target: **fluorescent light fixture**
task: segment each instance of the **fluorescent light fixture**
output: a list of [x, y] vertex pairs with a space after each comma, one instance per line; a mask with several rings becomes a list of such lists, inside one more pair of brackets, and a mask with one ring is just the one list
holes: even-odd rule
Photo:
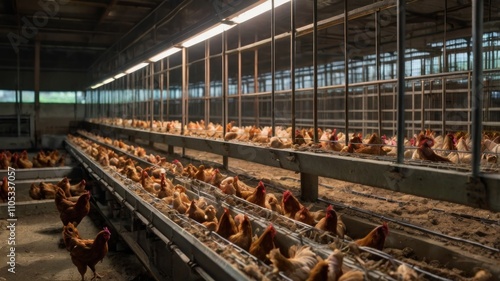
[[143, 62], [141, 63], [140, 63], [126, 70], [125, 73], [128, 74], [132, 73], [148, 65], [150, 63]]
[[[238, 24], [244, 22], [268, 11], [271, 10], [272, 1], [269, 0], [265, 2], [248, 10], [237, 16], [230, 20]], [[286, 3], [291, 1], [289, 0], [275, 0], [274, 2], [274, 6], [275, 8], [280, 6]]]
[[172, 47], [160, 53], [155, 56], [151, 57], [149, 60], [153, 62], [156, 62], [164, 58], [176, 53], [182, 49], [176, 47]]
[[126, 75], [126, 73], [122, 72], [124, 73], [120, 73], [114, 76], [113, 78], [116, 79], [120, 78]]
[[114, 78], [109, 78], [105, 80], [101, 83], [103, 84], [106, 84], [111, 82], [115, 80]]
[[103, 85], [103, 83], [100, 83], [96, 84], [92, 86], [91, 85], [91, 89], [95, 89]]
[[183, 47], [189, 47], [208, 39], [232, 28], [234, 26], [232, 25], [227, 24], [223, 23], [221, 23], [217, 25], [195, 36], [188, 40], [183, 43], [182, 44]]

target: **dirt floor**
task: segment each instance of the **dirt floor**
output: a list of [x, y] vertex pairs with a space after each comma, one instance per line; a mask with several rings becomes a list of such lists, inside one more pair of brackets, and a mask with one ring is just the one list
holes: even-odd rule
[[[66, 281], [81, 280], [81, 276], [72, 262], [68, 251], [60, 245], [62, 226], [57, 210], [54, 205], [54, 212], [32, 215], [18, 218], [15, 231], [16, 246], [15, 251], [16, 255], [15, 274], [8, 271], [9, 265], [6, 265], [10, 246], [5, 242], [0, 244], [0, 265], [0, 280], [17, 280], [21, 281], [30, 280], [62, 280]], [[148, 281], [154, 279], [148, 278], [143, 267], [132, 252], [123, 247], [117, 246], [115, 251], [110, 250], [102, 262], [96, 265], [97, 272], [105, 277], [102, 280], [121, 280]], [[81, 236], [85, 238], [93, 239], [100, 229], [88, 216], [83, 219], [78, 228]], [[2, 241], [7, 241], [8, 233], [6, 220], [1, 220], [0, 225], [0, 236]], [[92, 271], [88, 269], [84, 280], [90, 280], [92, 276]]]

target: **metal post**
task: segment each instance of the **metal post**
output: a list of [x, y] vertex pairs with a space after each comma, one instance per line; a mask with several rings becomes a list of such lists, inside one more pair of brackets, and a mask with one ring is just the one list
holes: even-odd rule
[[[380, 27], [380, 11], [377, 10], [375, 13], [375, 41], [376, 63], [376, 80], [379, 81], [381, 80], [381, 76], [380, 53], [380, 42], [381, 44], [380, 38], [381, 34]], [[379, 134], [381, 137], [382, 133], [382, 111], [381, 106], [382, 108], [381, 93], [381, 84], [377, 83], [378, 108], [378, 126]]]
[[447, 38], [447, 14], [448, 4], [448, 0], [445, 0], [444, 6], [445, 4], [444, 11], [444, 23], [443, 30], [444, 28], [443, 37], [443, 72], [447, 72], [449, 71], [448, 66], [448, 61], [446, 44]]
[[[271, 132], [273, 137], [275, 134], [275, 58], [275, 50], [275, 6], [274, 8], [275, 1], [271, 0], [271, 56], [271, 88]], [[316, 3], [316, 1], [313, 2]]]
[[[318, 61], [317, 55], [318, 49], [318, 8], [317, 1], [319, 0], [314, 0], [313, 3], [313, 120], [314, 138], [314, 142], [317, 143], [319, 139], [318, 134], [318, 112], [317, 114], [318, 108]], [[346, 16], [347, 18], [347, 13]]]
[[484, 5], [483, 0], [474, 0], [472, 3], [472, 30], [473, 58], [472, 81], [472, 106], [471, 110], [472, 114], [472, 144], [473, 142], [472, 151], [472, 177], [478, 177], [480, 172], [481, 143], [482, 125], [483, 92], [483, 87], [482, 83], [483, 75], [482, 46], [483, 26], [483, 9]]
[[237, 91], [238, 97], [238, 126], [243, 126], [242, 121], [242, 70], [242, 56], [240, 48], [241, 48], [241, 31], [239, 28], [238, 37], [238, 81], [237, 79], [238, 87]]
[[[187, 112], [186, 108], [187, 98], [187, 81], [188, 77], [187, 66], [187, 48], [183, 48], [182, 51], [182, 85], [181, 106], [181, 135], [184, 135], [184, 127], [187, 123], [187, 115], [186, 117]], [[184, 158], [185, 154], [185, 147], [183, 147], [182, 150], [182, 155]]]
[[35, 106], [35, 147], [39, 147], [38, 146], [40, 135], [40, 128], [41, 122], [39, 121], [40, 119], [40, 41], [36, 39], [35, 44], [35, 56], [34, 79], [34, 84]]
[[442, 110], [441, 115], [442, 113], [442, 135], [444, 136], [446, 133], [446, 92], [446, 78], [443, 77], [441, 82], [442, 84], [442, 89], [441, 102]]
[[[223, 32], [222, 35], [222, 88], [223, 86], [222, 93], [222, 114], [223, 130], [223, 134], [222, 136], [224, 139], [227, 128], [228, 118], [227, 105], [228, 83], [228, 65], [227, 52], [226, 54], [227, 48], [227, 36], [226, 32]], [[223, 155], [223, 166], [227, 171], [228, 167], [228, 157]]]
[[160, 102], [159, 111], [161, 126], [163, 126], [163, 116], [164, 112], [163, 107], [164, 107], [163, 102], [163, 90], [164, 90], [163, 86], [164, 80], [163, 82], [164, 75], [163, 71], [164, 69], [163, 65], [164, 61], [163, 59], [161, 60], [160, 61], [160, 71], [159, 80], [160, 98]]
[[405, 0], [398, 0], [397, 7], [398, 14], [397, 21], [397, 73], [398, 103], [397, 110], [398, 108], [397, 139], [397, 163], [401, 165], [404, 161], [404, 132], [405, 128], [404, 111], [405, 111], [404, 104], [405, 82], [405, 36]]
[[345, 81], [344, 88], [344, 96], [345, 102], [344, 100], [345, 114], [345, 129], [344, 127], [346, 137], [345, 140], [345, 145], [349, 145], [349, 104], [348, 100], [349, 96], [349, 66], [348, 44], [348, 1], [344, 0], [344, 65], [345, 63], [344, 72]]
[[149, 85], [150, 91], [150, 99], [151, 97], [150, 104], [150, 130], [152, 130], [152, 126], [154, 121], [154, 117], [155, 113], [154, 108], [154, 69], [154, 63], [150, 63], [150, 81]]
[[[254, 52], [254, 93], [256, 93], [259, 91], [259, 87], [258, 82], [259, 84], [258, 75], [258, 59], [259, 61], [258, 49], [256, 48]], [[255, 119], [254, 121], [256, 126], [259, 127], [260, 125], [259, 111], [260, 109], [259, 103], [259, 99], [258, 95], [254, 95], [254, 109]], [[257, 35], [255, 35], [256, 39], [257, 41]]]
[[295, 1], [293, 0], [290, 2], [291, 8], [291, 23], [290, 54], [290, 62], [291, 84], [291, 114], [292, 119], [291, 128], [292, 128], [291, 133], [292, 143], [295, 143], [295, 138], [296, 116], [296, 107], [295, 100], [296, 96], [295, 73], [295, 68], [296, 46], [296, 24]]
[[209, 124], [210, 120], [210, 39], [207, 39], [205, 43], [205, 93], [204, 106], [205, 112], [204, 116], [205, 124]]

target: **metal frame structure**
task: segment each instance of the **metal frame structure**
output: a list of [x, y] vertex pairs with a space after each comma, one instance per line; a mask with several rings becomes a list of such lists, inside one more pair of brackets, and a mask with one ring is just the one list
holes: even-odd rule
[[[495, 104], [483, 106], [483, 95], [491, 95], [500, 89], [500, 69], [483, 70], [483, 66], [474, 61], [473, 68], [463, 71], [441, 72], [452, 68], [448, 56], [454, 54], [447, 37], [464, 30], [452, 30], [446, 26], [451, 20], [449, 1], [445, 3], [443, 36], [435, 44], [442, 46], [443, 57], [436, 64], [439, 73], [433, 73], [434, 56], [428, 61], [420, 59], [422, 69], [431, 69], [423, 75], [406, 75], [406, 63], [419, 54], [408, 54], [407, 43], [420, 38], [406, 38], [408, 6], [414, 2], [386, 0], [350, 10], [344, 0], [344, 13], [323, 19], [316, 19], [318, 8], [315, 0], [311, 24], [296, 27], [294, 10], [297, 3], [289, 4], [290, 29], [283, 32], [275, 26], [276, 10], [270, 13], [271, 30], [269, 38], [255, 38], [251, 43], [244, 43], [240, 32], [227, 31], [195, 47], [185, 48], [180, 52], [126, 77], [135, 77], [132, 90], [140, 93], [145, 89], [161, 92], [161, 102], [168, 106], [159, 118], [163, 120], [181, 120], [182, 130], [189, 121], [221, 122], [225, 129], [228, 121], [238, 121], [238, 125], [270, 125], [273, 131], [280, 119], [291, 120], [292, 132], [298, 127], [312, 127], [317, 137], [317, 128], [346, 128], [346, 135], [355, 132], [397, 135], [399, 156], [395, 162], [391, 160], [374, 163], [370, 160], [347, 157], [327, 157], [294, 151], [269, 149], [248, 145], [153, 133], [107, 126], [100, 126], [96, 129], [116, 130], [122, 133], [156, 142], [217, 153], [223, 156], [223, 162], [227, 166], [227, 157], [246, 158], [237, 152], [238, 147], [250, 147], [265, 157], [253, 161], [272, 166], [279, 166], [300, 172], [303, 180], [303, 198], [313, 200], [317, 197], [317, 190], [304, 187], [310, 183], [317, 188], [317, 176], [331, 177], [494, 210], [498, 210], [498, 175], [481, 173], [479, 144], [474, 146], [472, 161], [465, 173], [410, 165], [403, 159], [404, 137], [413, 135], [425, 129], [431, 129], [443, 135], [450, 131], [471, 131], [474, 144], [481, 143], [482, 125], [489, 129], [500, 130], [500, 120], [483, 122], [483, 114], [500, 114], [500, 107]], [[367, 67], [356, 67], [356, 58], [347, 51], [352, 39], [349, 29], [351, 22], [372, 16], [373, 26], [375, 80], [365, 79]], [[152, 107], [149, 114], [142, 108], [153, 102], [146, 99], [130, 101], [115, 88], [119, 80], [90, 92], [89, 107], [102, 107], [91, 97], [103, 93], [119, 96], [118, 104], [132, 104], [133, 115], [123, 113], [116, 104], [106, 103], [108, 114], [90, 114], [87, 118], [128, 118], [154, 121], [157, 110]], [[343, 25], [343, 67], [340, 71], [320, 72], [318, 62], [318, 32]], [[473, 1], [472, 57], [482, 57], [483, 1]], [[311, 35], [313, 43], [311, 70], [297, 63], [296, 39]], [[283, 72], [277, 73], [277, 44], [290, 39], [290, 67], [285, 67], [291, 74], [282, 79]], [[382, 30], [395, 23], [398, 39], [394, 41], [397, 57], [382, 53]], [[242, 71], [244, 62], [241, 56], [253, 54], [253, 65], [244, 65], [253, 71], [247, 84], [243, 83], [247, 74]], [[319, 80], [343, 72], [343, 83], [326, 83]], [[236, 74], [229, 72], [230, 55], [238, 55]], [[382, 22], [381, 14], [388, 11], [397, 15], [397, 21]], [[270, 72], [264, 76], [261, 58], [269, 54]], [[234, 100], [238, 101], [238, 112], [231, 115], [227, 104]], [[199, 101], [202, 112], [189, 111], [190, 101]], [[198, 71], [202, 74], [200, 87], [190, 78]], [[359, 164], [363, 164], [364, 175], [351, 172]], [[422, 183], [428, 183], [427, 187], [442, 186], [442, 192], [437, 193], [435, 189], [422, 188]], [[279, 85], [289, 78], [294, 84], [288, 88]], [[315, 80], [309, 86], [300, 82], [305, 77]], [[299, 168], [286, 158], [301, 159]], [[483, 73], [488, 79], [488, 85], [482, 88]], [[202, 58], [196, 57], [196, 51], [203, 47]], [[202, 98], [193, 97], [197, 91], [202, 91]], [[228, 46], [228, 38], [236, 38], [232, 45]], [[271, 54], [259, 50], [271, 47]], [[318, 100], [326, 107], [320, 112]], [[469, 67], [471, 51], [466, 51]], [[309, 171], [304, 163], [309, 163], [314, 169]], [[326, 116], [318, 120], [318, 112]], [[214, 70], [215, 64], [220, 64], [220, 69]], [[162, 80], [161, 88], [154, 84]], [[203, 69], [194, 68], [202, 63]], [[469, 37], [465, 32], [461, 38]], [[167, 97], [163, 101], [164, 89]], [[467, 102], [459, 100], [465, 96]], [[390, 67], [387, 75], [385, 67]]]

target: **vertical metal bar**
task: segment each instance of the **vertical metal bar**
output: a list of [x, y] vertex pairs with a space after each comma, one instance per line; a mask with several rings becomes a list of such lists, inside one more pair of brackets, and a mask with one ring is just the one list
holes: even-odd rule
[[167, 57], [167, 66], [166, 68], [167, 70], [165, 74], [166, 76], [166, 116], [166, 120], [169, 121], [170, 121], [170, 116], [169, 118], [170, 112], [170, 100], [171, 96], [170, 89], [170, 59], [171, 58]]
[[[181, 103], [181, 135], [184, 135], [184, 127], [187, 123], [187, 115], [186, 117], [187, 112], [186, 108], [187, 96], [187, 74], [188, 76], [187, 69], [187, 48], [183, 48], [182, 51], [182, 67], [181, 65], [182, 73], [182, 82], [181, 88], [182, 86]], [[183, 149], [183, 156], [184, 154], [184, 147]]]
[[210, 121], [210, 43], [211, 39], [207, 39], [205, 43], [205, 88], [204, 103], [204, 107], [205, 111], [204, 116], [205, 124], [208, 124]]
[[446, 91], [446, 78], [443, 77], [441, 83], [442, 81], [442, 86], [441, 105], [442, 127], [442, 135], [444, 136], [446, 133]]
[[401, 165], [404, 161], [404, 135], [405, 125], [404, 114], [405, 110], [404, 105], [405, 81], [405, 43], [405, 0], [398, 0], [397, 5], [398, 14], [397, 21], [397, 66], [398, 64], [397, 71], [398, 73], [397, 78], [398, 96], [397, 115], [398, 115], [397, 122], [397, 163]]
[[[15, 102], [15, 107], [17, 123], [17, 136], [20, 137], [21, 129], [21, 123], [20, 116], [21, 114], [19, 104], [20, 91], [21, 87], [20, 76], [20, 57], [19, 50], [16, 54], [16, 65], [17, 63], [16, 72], [16, 76], [17, 74], [16, 81]], [[37, 42], [39, 42], [38, 39]], [[36, 48], [35, 51], [36, 53]]]
[[296, 83], [295, 85], [296, 80], [295, 71], [296, 45], [295, 40], [296, 42], [296, 21], [295, 2], [294, 0], [290, 1], [291, 6], [290, 10], [291, 16], [290, 50], [290, 62], [291, 84], [291, 115], [292, 119], [291, 126], [292, 130], [291, 131], [292, 143], [295, 143], [295, 138], [296, 116], [296, 106], [295, 102], [296, 96]]
[[[254, 93], [256, 93], [259, 91], [258, 68], [258, 59], [259, 61], [258, 49], [255, 49], [254, 54]], [[254, 101], [254, 111], [255, 119], [254, 121], [257, 127], [261, 126], [260, 125], [259, 110], [260, 110], [259, 101], [259, 96], [255, 94]], [[257, 41], [257, 35], [255, 35], [256, 39]]]
[[[275, 77], [275, 66], [276, 62], [275, 61], [276, 57], [275, 52], [275, 43], [276, 45], [275, 38], [275, 1], [271, 0], [271, 81], [271, 133], [273, 137], [275, 134], [275, 82], [276, 84]], [[313, 2], [316, 3], [316, 0]]]
[[[41, 122], [39, 121], [40, 119], [40, 41], [36, 39], [35, 44], [35, 56], [34, 75], [34, 79], [35, 111], [35, 147], [37, 147], [40, 136], [40, 128]], [[19, 77], [18, 80], [19, 82]]]
[[[381, 80], [381, 75], [380, 54], [380, 44], [381, 40], [380, 35], [381, 37], [380, 22], [380, 11], [377, 10], [375, 13], [375, 37], [376, 67], [376, 80], [379, 81]], [[379, 135], [382, 135], [382, 113], [381, 88], [381, 84], [377, 82], [376, 87], [377, 85], [378, 107], [378, 125]]]
[[[222, 110], [223, 134], [222, 136], [224, 139], [227, 128], [228, 118], [227, 106], [228, 84], [228, 69], [227, 46], [227, 36], [226, 32], [222, 32], [222, 45], [223, 43], [222, 50], [222, 87], [223, 85], [222, 98], [223, 106]], [[223, 167], [228, 170], [228, 157], [223, 155]]]
[[348, 145], [350, 137], [349, 136], [349, 100], [348, 102], [349, 94], [349, 67], [348, 62], [349, 64], [348, 43], [348, 1], [344, 0], [344, 65], [345, 63], [344, 72], [345, 81], [344, 88], [344, 95], [345, 125], [345, 129], [344, 127], [346, 137], [345, 140], [345, 145]]
[[483, 16], [484, 0], [474, 0], [472, 3], [472, 35], [473, 53], [472, 86], [472, 106], [471, 110], [472, 114], [472, 141], [474, 145], [472, 147], [472, 177], [477, 177], [480, 172], [481, 143], [482, 125], [483, 93], [483, 86], [482, 82], [483, 76], [482, 44], [483, 28]]
[[164, 92], [163, 94], [164, 87], [163, 82], [164, 84], [164, 72], [163, 74], [164, 66], [164, 59], [160, 60], [160, 71], [159, 80], [160, 98], [159, 112], [160, 118], [161, 126], [163, 126], [163, 119], [164, 109], [163, 98]]
[[318, 54], [317, 56], [318, 48], [318, 6], [317, 4], [318, 0], [314, 0], [313, 3], [313, 120], [314, 138], [314, 142], [317, 143], [319, 139], [318, 134], [318, 75]]
[[448, 4], [448, 0], [445, 0], [444, 15], [444, 23], [443, 30], [444, 28], [443, 37], [443, 65], [444, 71], [442, 72], [447, 72], [449, 71], [448, 66], [448, 60], [446, 44], [447, 40], [447, 14]]
[[238, 110], [238, 126], [243, 126], [242, 121], [242, 56], [240, 48], [241, 48], [241, 31], [239, 28], [238, 33], [238, 81], [237, 79], [238, 87], [237, 91], [238, 97], [238, 104], [237, 102]]
[[154, 64], [156, 63], [150, 63], [150, 81], [149, 85], [150, 89], [150, 95], [151, 99], [150, 102], [150, 114], [151, 112], [150, 121], [150, 129], [151, 131], [153, 127], [151, 126], [153, 125], [155, 112], [154, 107], [154, 98], [155, 100], [154, 91], [155, 91], [154, 86], [154, 72], [155, 74], [154, 67], [155, 67]]

